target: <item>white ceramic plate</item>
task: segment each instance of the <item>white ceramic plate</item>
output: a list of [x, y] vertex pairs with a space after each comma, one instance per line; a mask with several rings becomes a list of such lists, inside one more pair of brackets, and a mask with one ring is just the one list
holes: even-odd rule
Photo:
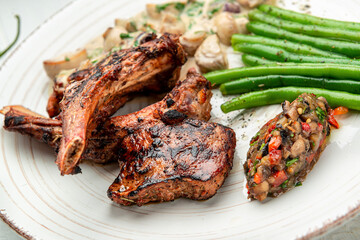
[[[245, 158], [251, 136], [269, 119], [281, 110], [279, 106], [272, 106], [224, 115], [219, 111], [219, 105], [223, 100], [218, 91], [214, 91], [212, 119], [232, 127], [236, 130], [238, 144], [234, 161], [234, 167], [224, 185], [212, 199], [202, 202], [181, 199], [168, 203], [156, 204], [140, 207], [123, 207], [112, 203], [106, 196], [106, 190], [118, 174], [117, 164], [102, 166], [82, 163], [83, 174], [61, 177], [54, 162], [55, 156], [50, 148], [27, 137], [0, 130], [0, 216], [25, 237], [39, 239], [172, 239], [237, 238], [246, 239], [282, 239], [307, 238], [318, 235], [348, 219], [360, 210], [360, 187], [359, 160], [360, 150], [359, 113], [353, 113], [340, 117], [341, 129], [333, 131], [329, 145], [303, 185], [276, 199], [263, 203], [248, 201], [244, 193], [244, 176], [241, 163]], [[92, 1], [78, 0], [45, 23], [20, 46], [1, 68], [0, 75], [0, 107], [12, 104], [20, 104], [45, 115], [45, 106], [49, 93], [49, 82], [42, 68], [42, 60], [81, 46], [113, 24], [113, 18], [118, 17], [127, 18], [145, 8], [145, 0], [138, 1], [122, 0]], [[294, 5], [291, 0], [286, 2], [288, 8], [297, 8], [301, 4], [311, 4], [311, 14], [341, 19], [360, 21], [358, 13], [360, 1], [350, 0], [340, 2], [335, 0], [302, 1]], [[136, 103], [126, 104], [126, 111], [132, 111], [139, 107]]]

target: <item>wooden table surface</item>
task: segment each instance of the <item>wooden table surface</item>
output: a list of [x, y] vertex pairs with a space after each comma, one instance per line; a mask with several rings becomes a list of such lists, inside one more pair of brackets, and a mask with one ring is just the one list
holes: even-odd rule
[[[21, 33], [20, 38], [16, 45], [4, 56], [0, 60], [0, 66], [5, 59], [6, 59], [22, 40], [23, 40], [43, 22], [62, 8], [69, 4], [72, 0], [30, 0], [0, 0], [0, 50], [5, 49], [8, 44], [12, 41], [16, 33], [16, 21], [13, 15], [17, 14], [21, 16], [22, 23], [21, 26]], [[315, 239], [327, 240], [360, 239], [360, 214], [357, 217], [335, 228], [321, 236]], [[0, 220], [0, 240], [8, 240], [23, 239], [5, 223]]]

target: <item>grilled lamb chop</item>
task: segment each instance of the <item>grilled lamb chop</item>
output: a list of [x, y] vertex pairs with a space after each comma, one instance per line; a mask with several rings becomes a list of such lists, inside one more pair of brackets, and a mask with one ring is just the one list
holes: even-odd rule
[[[171, 113], [179, 113], [191, 118], [205, 120], [209, 120], [211, 108], [210, 102], [211, 96], [210, 83], [203, 77], [191, 69], [188, 73], [186, 79], [179, 81], [173, 89], [164, 98], [164, 99], [137, 112], [123, 116], [112, 117], [104, 124], [99, 128], [94, 130], [88, 139], [87, 146], [80, 160], [87, 160], [100, 163], [117, 160], [119, 156], [118, 146], [124, 137], [130, 130], [136, 126], [140, 127], [152, 120], [149, 116], [155, 111], [168, 112], [164, 116], [171, 116]], [[19, 132], [25, 135], [29, 135], [47, 144], [57, 150], [59, 146], [62, 135], [61, 120], [55, 119], [47, 118], [31, 111], [21, 106], [7, 106], [0, 111], [5, 115], [4, 128], [9, 131]]]
[[168, 80], [173, 76], [177, 79], [181, 65], [183, 65], [186, 59], [184, 50], [179, 43], [178, 37], [166, 34], [161, 37], [143, 44], [138, 47], [119, 51], [112, 54], [95, 65], [85, 77], [83, 80], [74, 82], [67, 87], [64, 93], [64, 97], [60, 104], [61, 109], [62, 127], [62, 137], [56, 162], [62, 175], [69, 174], [74, 174], [81, 156], [85, 150], [87, 137], [97, 126], [116, 111], [120, 107], [119, 100], [130, 93], [135, 92], [147, 86], [161, 86], [163, 82], [169, 85]]
[[[90, 157], [95, 148], [100, 151], [99, 156], [105, 153], [119, 158], [120, 168], [120, 174], [108, 190], [108, 196], [114, 201], [123, 205], [136, 204], [140, 206], [146, 203], [156, 201], [169, 201], [181, 197], [200, 200], [207, 199], [213, 196], [222, 185], [231, 168], [236, 142], [233, 130], [219, 124], [204, 122], [210, 118], [210, 100], [211, 96], [210, 83], [204, 78], [193, 70], [190, 70], [185, 80], [181, 82], [161, 101], [132, 114], [111, 118], [96, 135], [92, 134], [82, 158]], [[7, 107], [2, 110], [5, 115], [5, 129], [12, 131], [17, 131], [34, 136], [38, 139], [56, 147], [59, 143], [61, 132], [61, 121], [42, 117], [18, 107]], [[120, 139], [120, 144], [112, 145], [103, 144], [108, 148], [102, 151], [100, 147], [93, 147], [104, 143], [103, 136], [113, 136], [112, 139]], [[109, 143], [114, 142], [108, 139]]]
[[250, 143], [250, 148], [247, 154], [247, 160], [244, 164], [244, 168], [246, 175], [248, 191], [248, 198], [262, 201], [268, 197], [276, 197], [296, 186], [301, 185], [319, 158], [326, 145], [326, 137], [330, 134], [329, 119], [328, 112], [331, 110], [325, 98], [322, 97], [316, 98], [316, 95], [304, 93], [291, 103], [285, 101], [282, 105], [284, 111], [266, 123], [252, 139]]
[[124, 138], [121, 145], [120, 174], [109, 188], [108, 195], [113, 201], [123, 205], [129, 205], [136, 204], [140, 206], [150, 202], [158, 202], [171, 201], [177, 198], [182, 197], [197, 200], [204, 200], [213, 196], [222, 185], [232, 167], [232, 163], [236, 142], [234, 131], [219, 124], [191, 119], [184, 119], [180, 114], [173, 117], [169, 123], [160, 117], [153, 121], [139, 128], [133, 129], [131, 133]]
[[[128, 128], [119, 148], [120, 156], [119, 160], [120, 166], [120, 174], [108, 190], [108, 196], [114, 201], [123, 205], [136, 204], [140, 206], [146, 203], [156, 201], [170, 201], [180, 197], [200, 200], [212, 197], [221, 186], [232, 167], [232, 162], [236, 143], [234, 131], [219, 124], [200, 121], [210, 119], [210, 105], [203, 109], [198, 105], [204, 102], [212, 95], [207, 90], [210, 86], [206, 89], [204, 88], [197, 92], [196, 101], [188, 105], [192, 98], [188, 94], [177, 91], [173, 95], [168, 96], [159, 104], [150, 106], [136, 113], [122, 116], [122, 124]], [[187, 79], [202, 77], [191, 70], [188, 74]], [[180, 103], [186, 103], [181, 106], [176, 99], [183, 99]], [[193, 114], [188, 116], [187, 111]], [[189, 118], [198, 118], [196, 120]]]

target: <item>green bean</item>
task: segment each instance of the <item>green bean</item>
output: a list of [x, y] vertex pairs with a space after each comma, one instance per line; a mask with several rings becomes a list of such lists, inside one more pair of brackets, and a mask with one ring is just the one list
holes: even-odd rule
[[358, 66], [341, 64], [315, 63], [277, 63], [279, 64], [261, 66], [247, 67], [237, 68], [222, 70], [215, 71], [208, 73], [204, 75], [208, 80], [214, 84], [221, 84], [233, 80], [245, 77], [251, 77], [269, 75], [300, 75], [312, 77], [322, 77], [338, 79], [343, 79], [360, 80], [360, 69]]
[[269, 75], [265, 76], [253, 77], [244, 78], [223, 84], [219, 87], [223, 95], [238, 94], [249, 92], [262, 90], [272, 88], [291, 86], [304, 87], [322, 88], [332, 90], [342, 91], [356, 94], [360, 94], [360, 81], [346, 80], [340, 80], [324, 78], [317, 78], [294, 75]]
[[305, 24], [321, 26], [334, 28], [345, 29], [351, 30], [360, 31], [360, 23], [343, 21], [336, 20], [323, 18], [318, 17], [300, 13], [272, 6], [263, 4], [264, 5], [258, 6], [260, 10], [274, 16], [284, 19]]
[[305, 55], [311, 55], [328, 57], [341, 58], [347, 58], [343, 55], [342, 55], [335, 53], [330, 52], [315, 48], [311, 46], [292, 42], [287, 40], [275, 39], [263, 37], [262, 36], [252, 35], [236, 34], [232, 35], [232, 44], [233, 48], [236, 44], [243, 43], [257, 43], [276, 47], [280, 47], [290, 52], [292, 52]]
[[360, 44], [350, 42], [334, 40], [321, 38], [299, 34], [293, 33], [289, 31], [263, 23], [259, 22], [251, 22], [247, 24], [247, 29], [251, 32], [263, 36], [275, 38], [286, 39], [295, 42], [297, 42], [313, 46], [326, 51], [335, 52], [351, 57], [360, 57]]
[[344, 106], [350, 109], [360, 110], [360, 95], [338, 91], [326, 90], [324, 89], [314, 88], [286, 87], [281, 88], [276, 88], [253, 92], [243, 94], [221, 105], [221, 110], [225, 113], [240, 109], [244, 109], [261, 106], [280, 103], [285, 100], [292, 101], [296, 99], [299, 95], [305, 92], [316, 94], [314, 95], [325, 97], [330, 105], [330, 106], [335, 107], [340, 106]]
[[267, 59], [272, 60], [279, 62], [293, 62], [302, 63], [300, 62], [307, 63], [334, 63], [345, 64], [360, 65], [360, 60], [345, 58], [347, 59], [338, 58], [334, 58], [315, 56], [308, 56], [300, 55], [288, 52], [281, 48], [270, 46], [263, 45], [259, 44], [238, 44], [233, 47], [236, 51], [240, 51], [244, 53], [253, 54]]
[[271, 61], [264, 59], [263, 58], [248, 54], [243, 54], [242, 56], [242, 60], [245, 65], [248, 66], [254, 66], [263, 65], [276, 64], [276, 62]]
[[339, 29], [319, 26], [313, 25], [306, 25], [295, 22], [287, 21], [267, 14], [256, 9], [249, 12], [248, 16], [251, 21], [258, 21], [262, 22], [296, 33], [304, 34], [314, 36], [326, 38], [333, 38], [345, 40], [356, 41], [360, 41], [360, 32], [343, 29]]

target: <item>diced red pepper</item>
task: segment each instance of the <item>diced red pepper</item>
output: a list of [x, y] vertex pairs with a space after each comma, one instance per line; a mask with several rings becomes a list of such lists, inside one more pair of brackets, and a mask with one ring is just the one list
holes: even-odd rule
[[318, 123], [319, 131], [321, 132], [323, 129], [323, 125], [320, 123]]
[[333, 126], [338, 129], [339, 128], [339, 124], [338, 123], [334, 117], [333, 115], [328, 115], [328, 122]]
[[339, 107], [338, 107], [333, 110], [331, 115], [337, 115], [346, 114], [348, 112], [348, 108], [341, 106]]
[[281, 150], [272, 150], [269, 154], [269, 160], [270, 164], [274, 165], [278, 165], [279, 164], [282, 157], [282, 155]]
[[272, 137], [269, 143], [269, 147], [268, 151], [270, 152], [274, 150], [278, 149], [282, 142], [281, 136], [276, 136]]
[[276, 127], [276, 123], [274, 123], [269, 127], [268, 132], [271, 133]]
[[315, 157], [315, 153], [312, 153], [312, 154], [307, 157], [306, 156], [306, 161], [310, 164], [314, 158]]
[[260, 184], [262, 181], [262, 179], [259, 173], [255, 173], [254, 177], [254, 181], [256, 184]]
[[286, 180], [287, 180], [287, 176], [284, 170], [280, 170], [282, 171], [279, 171], [273, 174], [273, 176], [275, 180], [273, 183], [273, 186], [276, 187], [280, 185]]
[[309, 132], [311, 131], [309, 124], [305, 122], [301, 122], [302, 128], [304, 131]]
[[267, 143], [269, 138], [273, 137], [272, 136], [272, 134], [267, 134], [266, 138], [265, 139], [265, 143]]

